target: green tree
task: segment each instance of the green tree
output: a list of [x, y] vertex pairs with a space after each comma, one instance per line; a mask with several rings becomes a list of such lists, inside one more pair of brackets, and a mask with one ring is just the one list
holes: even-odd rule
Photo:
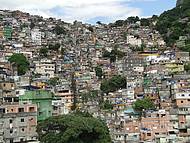
[[111, 79], [107, 80], [103, 80], [101, 84], [100, 88], [102, 91], [103, 92], [107, 94], [110, 92], [114, 92], [120, 89], [122, 89], [126, 88], [126, 78], [122, 76], [118, 75], [117, 76], [113, 76]]
[[58, 43], [54, 44], [49, 44], [49, 46], [48, 46], [50, 50], [57, 51], [59, 50], [61, 45], [59, 44], [61, 43]]
[[187, 65], [186, 63], [184, 67], [185, 71], [188, 71], [186, 72], [190, 71], [190, 64], [188, 63]]
[[64, 35], [66, 34], [66, 30], [62, 27], [58, 25], [57, 24], [54, 30], [57, 35], [65, 34]]
[[29, 62], [26, 57], [22, 54], [14, 54], [7, 60], [9, 61], [14, 65], [16, 65], [17, 69], [18, 75], [23, 75], [28, 71], [29, 67]]
[[99, 79], [101, 79], [103, 75], [103, 72], [101, 67], [98, 66], [95, 68], [96, 76], [98, 76]]
[[103, 102], [102, 102], [100, 106], [100, 108], [105, 110], [109, 110], [113, 109], [113, 105], [107, 100]]
[[100, 22], [102, 21], [100, 21], [95, 22], [99, 25], [103, 24]]
[[150, 26], [150, 21], [148, 19], [144, 18], [143, 18], [139, 21], [141, 22], [141, 26]]
[[55, 78], [50, 78], [48, 82], [51, 86], [56, 86], [58, 84], [59, 78], [57, 77], [53, 77]]
[[40, 56], [45, 57], [47, 57], [48, 51], [49, 50], [45, 47], [44, 47], [42, 48], [41, 48], [39, 52]]
[[146, 98], [142, 99], [139, 99], [135, 102], [133, 103], [133, 107], [136, 111], [141, 112], [144, 110], [155, 109], [155, 104], [149, 99], [151, 98]]
[[92, 117], [89, 114], [77, 112], [78, 113], [74, 113], [66, 115], [54, 117], [51, 117], [39, 123], [37, 127], [37, 130], [39, 137], [40, 142], [49, 143], [111, 143], [111, 139], [109, 134], [109, 130], [104, 122]]
[[135, 17], [131, 16], [132, 17], [128, 17], [127, 20], [129, 23], [135, 23], [140, 20], [138, 16]]
[[82, 93], [80, 96], [82, 100], [83, 103], [87, 103], [89, 101], [94, 101], [98, 100], [98, 91], [94, 90], [93, 90], [91, 91], [90, 91], [86, 93]]

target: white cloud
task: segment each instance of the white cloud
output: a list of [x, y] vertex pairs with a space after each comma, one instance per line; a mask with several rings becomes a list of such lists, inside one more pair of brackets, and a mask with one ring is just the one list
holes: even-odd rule
[[[98, 17], [102, 17], [108, 21], [112, 21], [118, 19], [123, 19], [128, 17], [129, 16], [137, 16], [135, 15], [141, 16], [141, 9], [133, 7], [129, 7], [126, 2], [133, 1], [141, 1], [139, 0], [0, 0], [1, 6], [0, 4], [0, 9], [20, 10], [34, 14], [40, 15], [44, 17], [54, 17], [63, 19], [63, 20], [71, 22], [75, 20], [87, 21]], [[147, 1], [151, 1], [153, 0], [149, 0]]]

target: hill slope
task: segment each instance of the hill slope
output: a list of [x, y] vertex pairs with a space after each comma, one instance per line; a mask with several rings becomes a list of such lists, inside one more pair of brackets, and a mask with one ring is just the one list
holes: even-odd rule
[[190, 0], [179, 0], [177, 1], [177, 5], [176, 7], [161, 14], [156, 25], [156, 29], [161, 33], [164, 39], [167, 43], [170, 46], [176, 43], [180, 36], [187, 36], [186, 44], [188, 43], [189, 45], [190, 41]]

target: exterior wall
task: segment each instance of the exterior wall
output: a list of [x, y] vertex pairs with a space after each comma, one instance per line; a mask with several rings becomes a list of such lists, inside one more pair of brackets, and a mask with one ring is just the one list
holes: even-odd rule
[[51, 62], [53, 61], [45, 59], [43, 60], [42, 60], [36, 63], [35, 73], [37, 73], [49, 78], [53, 78], [55, 73], [55, 64]]
[[141, 46], [142, 44], [142, 40], [141, 39], [137, 39], [137, 38], [131, 35], [129, 36], [127, 36], [127, 44], [130, 44], [134, 46]]
[[161, 111], [151, 113], [146, 115], [146, 117], [142, 117], [141, 122], [141, 140], [152, 140], [154, 139], [156, 135], [167, 135], [167, 132], [168, 134], [170, 127], [171, 129], [170, 121], [170, 117], [168, 113], [164, 111], [160, 110]]
[[190, 99], [178, 99], [176, 100], [176, 104], [178, 107], [189, 106], [190, 104]]
[[25, 92], [25, 95], [19, 96], [19, 101], [22, 103], [29, 103], [36, 104], [38, 109], [38, 121], [40, 121], [44, 120], [49, 117], [52, 116], [53, 108], [52, 104], [52, 100], [53, 98], [51, 93], [47, 91], [29, 91]]
[[41, 45], [41, 39], [42, 35], [40, 31], [38, 30], [40, 29], [33, 29], [35, 30], [31, 31], [31, 36], [32, 42], [36, 44], [37, 45]]
[[11, 90], [15, 89], [15, 83], [11, 82], [1, 82], [0, 85], [0, 89], [5, 90]]
[[3, 130], [3, 134], [2, 136], [5, 143], [18, 142], [26, 141], [37, 140], [36, 125], [37, 127], [37, 106], [33, 104], [29, 104], [25, 105], [4, 105], [0, 106], [0, 125], [4, 128]]

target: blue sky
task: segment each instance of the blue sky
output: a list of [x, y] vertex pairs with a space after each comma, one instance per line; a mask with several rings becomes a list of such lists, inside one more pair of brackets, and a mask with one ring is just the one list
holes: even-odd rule
[[81, 21], [83, 22], [94, 23], [97, 21], [101, 21], [105, 23], [112, 22], [113, 22], [119, 19], [125, 19], [130, 16], [134, 16], [145, 17], [151, 16], [154, 14], [158, 15], [162, 13], [163, 11], [168, 10], [174, 7], [175, 7], [176, 1], [177, 0], [0, 0], [1, 6], [0, 4], [0, 9], [20, 10], [22, 11], [32, 13], [30, 14], [40, 15], [44, 17], [53, 17], [60, 18], [65, 21], [69, 22], [73, 22], [75, 20]]

